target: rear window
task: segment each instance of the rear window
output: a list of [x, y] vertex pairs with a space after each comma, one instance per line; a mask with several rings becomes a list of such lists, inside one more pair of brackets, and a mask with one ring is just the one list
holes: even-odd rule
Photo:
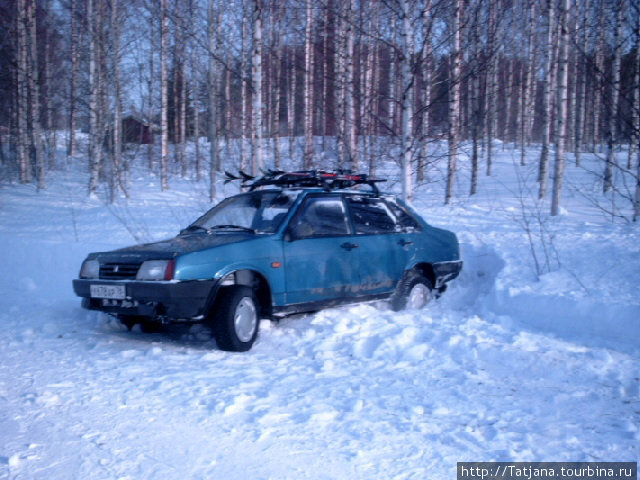
[[395, 232], [397, 229], [396, 219], [386, 202], [380, 198], [375, 198], [363, 196], [349, 196], [347, 200], [354, 224], [355, 230], [357, 234], [374, 234]]

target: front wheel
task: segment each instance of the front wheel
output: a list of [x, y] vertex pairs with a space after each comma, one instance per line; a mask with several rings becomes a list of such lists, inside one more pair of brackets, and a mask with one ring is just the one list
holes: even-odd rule
[[406, 309], [420, 309], [425, 307], [433, 298], [433, 286], [430, 280], [416, 271], [407, 271], [400, 281], [394, 294], [391, 299], [391, 306], [394, 311], [398, 311]]
[[230, 286], [220, 292], [220, 297], [216, 304], [212, 315], [213, 331], [218, 347], [222, 350], [240, 352], [250, 350], [257, 337], [259, 325], [259, 304], [255, 294], [251, 288], [244, 286]]

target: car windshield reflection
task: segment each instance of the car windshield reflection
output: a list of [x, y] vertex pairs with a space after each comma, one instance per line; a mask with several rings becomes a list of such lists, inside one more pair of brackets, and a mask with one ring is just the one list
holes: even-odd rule
[[227, 230], [244, 231], [252, 233], [275, 233], [281, 225], [294, 202], [297, 196], [297, 192], [281, 191], [256, 191], [226, 199], [208, 212], [184, 231], [194, 232], [201, 230], [209, 232]]

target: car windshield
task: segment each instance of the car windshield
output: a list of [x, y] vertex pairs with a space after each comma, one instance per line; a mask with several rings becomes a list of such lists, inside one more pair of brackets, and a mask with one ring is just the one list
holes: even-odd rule
[[281, 224], [297, 196], [297, 192], [277, 191], [256, 191], [228, 198], [224, 200], [193, 223], [187, 230], [204, 230], [209, 231], [213, 229], [220, 230], [228, 229], [232, 230], [236, 229], [258, 233], [275, 233]]

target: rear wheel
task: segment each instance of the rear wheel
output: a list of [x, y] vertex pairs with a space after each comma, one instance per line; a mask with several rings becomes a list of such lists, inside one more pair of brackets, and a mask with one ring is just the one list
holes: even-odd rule
[[400, 281], [394, 294], [391, 299], [391, 306], [393, 310], [398, 311], [405, 309], [420, 309], [425, 307], [433, 298], [433, 285], [430, 280], [415, 270], [407, 271]]
[[226, 351], [247, 351], [251, 348], [257, 337], [259, 324], [259, 304], [255, 294], [250, 287], [236, 285], [228, 287], [221, 291], [217, 302], [212, 313], [212, 329], [219, 348]]

